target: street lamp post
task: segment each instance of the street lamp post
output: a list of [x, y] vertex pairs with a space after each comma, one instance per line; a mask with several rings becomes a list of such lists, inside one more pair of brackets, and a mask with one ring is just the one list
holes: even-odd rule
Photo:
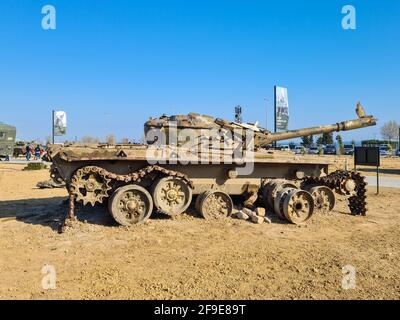
[[52, 143], [54, 146], [55, 142], [55, 135], [54, 128], [55, 114], [55, 110], [52, 110]]
[[266, 110], [265, 122], [266, 120], [265, 126], [266, 131], [268, 127], [268, 99], [266, 98], [264, 98]]

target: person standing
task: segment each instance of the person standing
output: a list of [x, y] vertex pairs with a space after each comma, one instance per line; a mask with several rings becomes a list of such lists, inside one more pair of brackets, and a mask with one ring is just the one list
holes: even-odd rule
[[27, 144], [26, 147], [26, 161], [30, 161], [31, 155], [31, 148], [29, 144]]
[[39, 145], [37, 145], [35, 149], [35, 156], [36, 160], [40, 160], [41, 158], [41, 149]]

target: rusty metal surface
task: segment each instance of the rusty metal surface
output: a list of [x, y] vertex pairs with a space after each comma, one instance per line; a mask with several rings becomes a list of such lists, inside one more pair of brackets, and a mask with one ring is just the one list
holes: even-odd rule
[[[367, 201], [366, 203], [367, 184], [364, 177], [358, 172], [353, 172], [338, 170], [324, 177], [308, 177], [303, 180], [307, 184], [324, 185], [334, 190], [338, 193], [348, 196], [349, 206], [351, 213], [355, 215], [360, 215], [365, 216], [367, 213]], [[346, 181], [354, 181], [355, 185], [354, 190], [346, 190]]]

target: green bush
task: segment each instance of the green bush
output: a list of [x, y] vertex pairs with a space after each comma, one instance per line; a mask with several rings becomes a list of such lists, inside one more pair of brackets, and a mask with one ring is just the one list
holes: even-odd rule
[[28, 171], [35, 170], [40, 170], [47, 169], [47, 168], [46, 164], [42, 163], [28, 163], [26, 167], [22, 170]]

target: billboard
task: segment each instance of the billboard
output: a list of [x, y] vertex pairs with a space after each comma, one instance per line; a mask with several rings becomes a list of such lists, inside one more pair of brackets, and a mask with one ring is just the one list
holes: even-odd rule
[[66, 135], [67, 125], [67, 120], [66, 113], [63, 111], [53, 111], [53, 130], [54, 136], [61, 136]]
[[358, 165], [375, 166], [379, 167], [380, 165], [380, 156], [379, 147], [357, 147], [355, 148], [354, 159], [354, 165]]
[[287, 88], [275, 86], [275, 94], [274, 92], [275, 100], [275, 124], [276, 130], [288, 130], [289, 115], [288, 94]]

